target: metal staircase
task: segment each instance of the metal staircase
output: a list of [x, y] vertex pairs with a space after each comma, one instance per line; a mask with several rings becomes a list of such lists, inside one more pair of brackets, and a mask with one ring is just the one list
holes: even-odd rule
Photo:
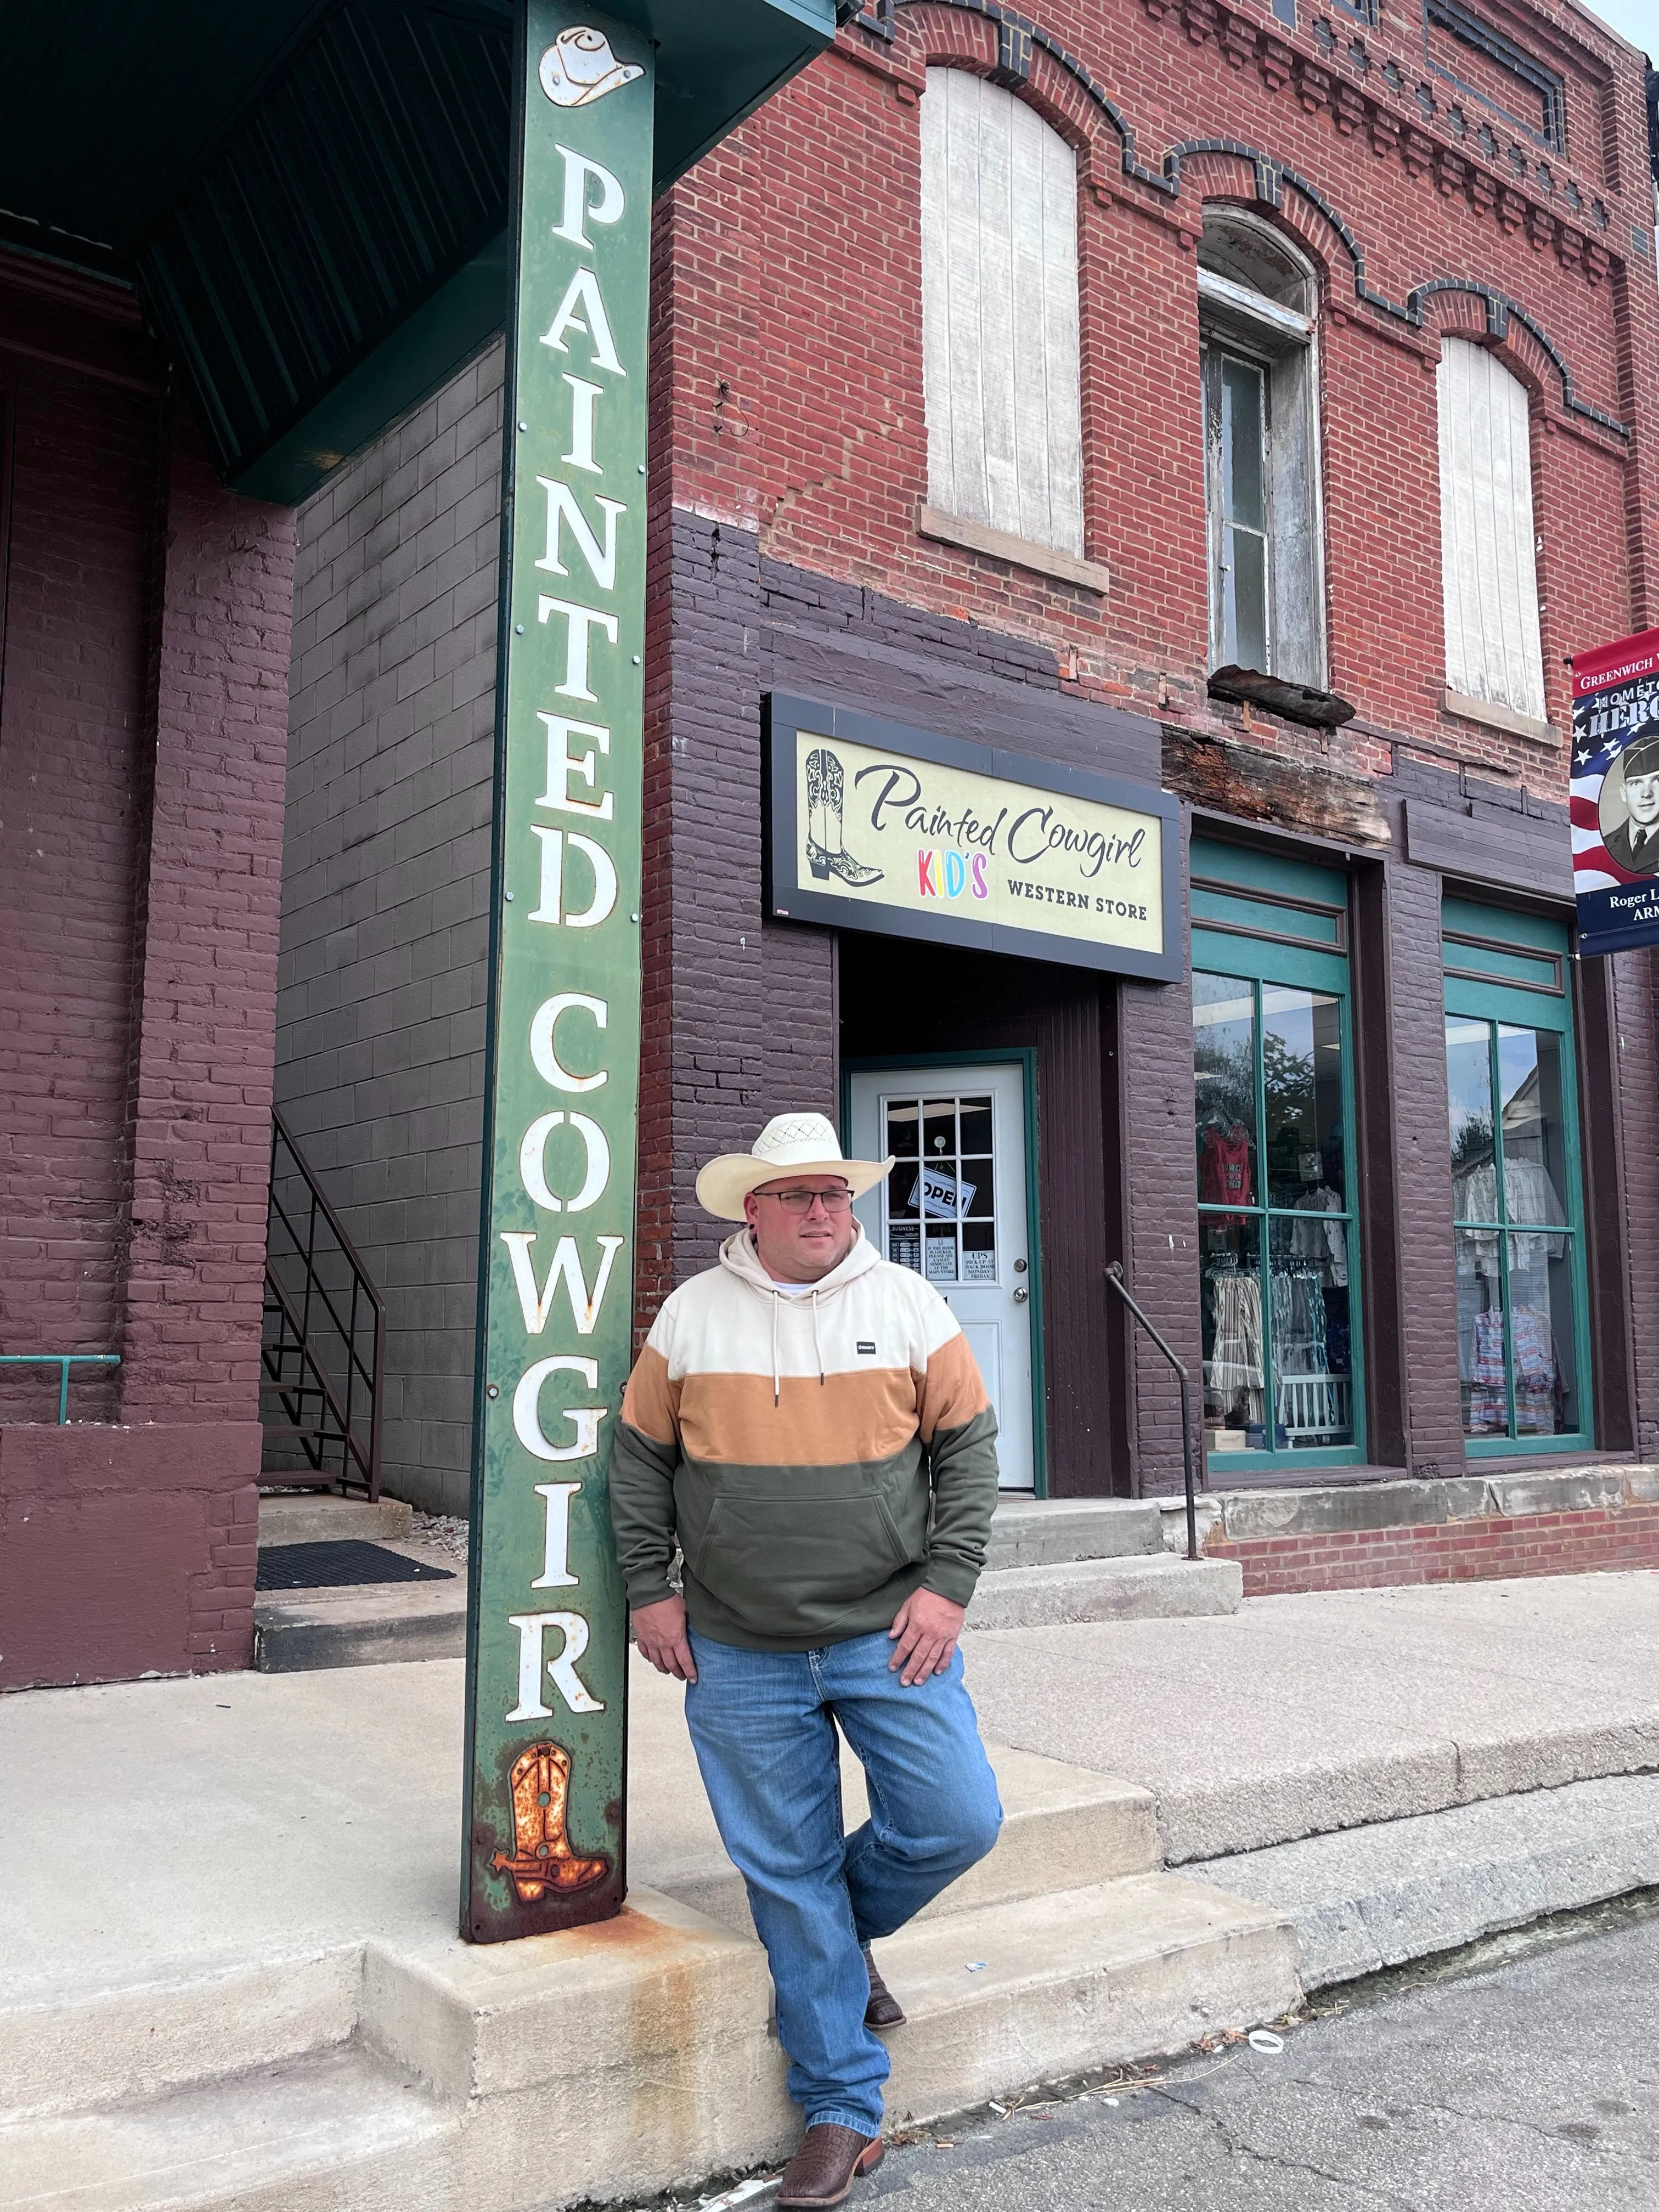
[[321, 1490], [374, 1500], [379, 1496], [386, 1323], [385, 1301], [279, 1110], [273, 1110], [259, 1407], [264, 1431], [262, 1480], [267, 1486]]

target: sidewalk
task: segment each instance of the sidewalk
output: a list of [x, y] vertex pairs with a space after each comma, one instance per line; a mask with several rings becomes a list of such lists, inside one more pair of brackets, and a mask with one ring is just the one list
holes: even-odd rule
[[[554, 1993], [578, 2067], [589, 2015], [672, 2110], [739, 2093], [751, 2102], [750, 2143], [779, 2128], [775, 2040], [766, 2056], [764, 1974], [735, 1876], [720, 1850], [684, 1735], [678, 1687], [636, 1663], [633, 1682], [629, 1916], [604, 1930], [477, 1952], [456, 1943], [462, 1667], [441, 1661], [287, 1675], [233, 1675], [33, 1692], [0, 1700], [0, 2078], [3, 2105], [155, 2097], [199, 2079], [204, 2052], [249, 2069], [372, 2045], [383, 2128], [407, 2148], [408, 2173], [466, 2169], [454, 2122], [421, 2100], [434, 2085], [475, 2106], [532, 2060], [496, 2046], [522, 1998], [524, 2048], [544, 2064], [542, 2004]], [[963, 1917], [911, 1932], [908, 1990], [938, 2009], [950, 2065], [894, 2052], [917, 2109], [951, 2110], [951, 2064], [962, 2068], [961, 2105], [1036, 2076], [1047, 2063], [1030, 2022], [1073, 2019], [1116, 1974], [1117, 2026], [1093, 2025], [1097, 2046], [1141, 2056], [1206, 2033], [1216, 2020], [1279, 2010], [1294, 1994], [1295, 1936], [1273, 1881], [1249, 1878], [1294, 1838], [1659, 1765], [1659, 1573], [1249, 1600], [1235, 1616], [980, 1632], [965, 1644], [968, 1673], [1012, 1817], [981, 1897], [946, 1898]], [[537, 2087], [533, 2108], [562, 2097], [571, 2196], [608, 2194], [595, 2134], [599, 2073], [581, 2088]], [[320, 2165], [307, 2187], [246, 2197], [284, 2211], [391, 2201], [337, 2184]], [[100, 2167], [100, 2187], [53, 2188], [42, 2206], [242, 2203], [235, 2194], [125, 2197]], [[1158, 1872], [1158, 1820], [1170, 1863], [1258, 1852], [1198, 1887]], [[1046, 2014], [1011, 1963], [1000, 1992], [998, 1955], [1045, 1957]], [[1182, 1959], [1189, 2027], [1147, 2005]], [[676, 1965], [688, 1946], [725, 1995], [712, 2014]], [[338, 2087], [341, 2140], [360, 2139], [362, 2083]], [[684, 2153], [692, 2179], [722, 2162], [720, 2145]], [[567, 2202], [562, 2179], [502, 2204]], [[7, 2200], [7, 2127], [0, 2112], [0, 2199]], [[856, 1769], [848, 1776], [848, 1822], [862, 1816]], [[731, 2046], [712, 2078], [714, 2018]], [[471, 2202], [416, 2189], [397, 2202]], [[993, 1966], [966, 1984], [963, 1958]]]

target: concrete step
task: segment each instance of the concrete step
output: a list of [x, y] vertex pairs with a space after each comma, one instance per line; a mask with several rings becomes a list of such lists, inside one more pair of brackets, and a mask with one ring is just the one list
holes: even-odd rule
[[917, 1923], [876, 1947], [883, 1974], [906, 2011], [907, 2023], [886, 2037], [892, 2058], [890, 2120], [923, 2119], [1067, 2074], [1175, 2051], [1220, 2028], [1251, 2027], [1291, 2008], [1299, 1999], [1297, 1938], [1287, 1913], [1195, 1884], [1183, 1900], [1182, 1878], [1151, 1873]]
[[404, 2069], [354, 2045], [155, 2100], [30, 2123], [0, 2123], [0, 2204], [31, 2212], [430, 2212], [465, 2201], [458, 2191], [460, 2116], [445, 2111]]
[[994, 1516], [986, 1564], [990, 1570], [1063, 1564], [1080, 1560], [1158, 1553], [1164, 1548], [1163, 1516], [1158, 1503], [1109, 1498], [1034, 1499], [1006, 1498], [1000, 1501]]
[[412, 1526], [412, 1508], [405, 1502], [384, 1497], [375, 1502], [323, 1493], [263, 1494], [259, 1499], [258, 1541], [263, 1545], [354, 1538], [395, 1542], [410, 1538]]
[[[1001, 1746], [988, 1746], [1004, 1808], [1005, 1822], [995, 1850], [925, 1908], [922, 1919], [937, 1919], [1156, 1869], [1162, 1864], [1156, 1802], [1151, 1793], [1124, 1781]], [[753, 1936], [753, 1925], [743, 1880], [717, 1844], [700, 1840], [702, 1848], [681, 1867], [652, 1866], [653, 1885], [746, 1936]], [[849, 1749], [842, 1746], [842, 1783], [844, 1818], [849, 1833], [868, 1816], [864, 1773]]]
[[1182, 1871], [1274, 1906], [1293, 1917], [1302, 1942], [1304, 1986], [1320, 1987], [1461, 1946], [1551, 1914], [1577, 1910], [1659, 1883], [1659, 1776], [1650, 1774], [1589, 1780], [1330, 1833], [1194, 1864]]
[[1242, 1599], [1243, 1571], [1233, 1559], [1188, 1561], [1160, 1553], [1156, 1556], [1083, 1560], [1073, 1564], [994, 1570], [981, 1577], [964, 1625], [970, 1631], [1035, 1627], [1085, 1622], [1213, 1616], [1237, 1613]]
[[[619, 1918], [592, 1929], [489, 1948], [438, 1939], [418, 1949], [371, 1942], [363, 1947], [352, 2039], [307, 2055], [148, 2097], [42, 2118], [0, 2120], [0, 2203], [43, 2212], [467, 2212], [485, 2203], [509, 2212], [601, 2197], [627, 2201], [785, 2155], [799, 2124], [784, 2094], [785, 2059], [769, 2024], [770, 1984], [760, 1946], [670, 1899], [640, 1889]], [[1181, 1878], [1142, 1874], [917, 1923], [880, 1947], [883, 1966], [910, 2016], [893, 2037], [892, 2120], [929, 2117], [1044, 2079], [1182, 2047], [1204, 2033], [1271, 2018], [1297, 2001], [1295, 1934], [1284, 1913]]]
[[256, 1602], [254, 1616], [254, 1666], [262, 1672], [276, 1673], [459, 1656], [465, 1650], [466, 1577], [459, 1562], [434, 1552], [431, 1558], [453, 1571], [454, 1580], [438, 1583], [359, 1586], [264, 1595]]

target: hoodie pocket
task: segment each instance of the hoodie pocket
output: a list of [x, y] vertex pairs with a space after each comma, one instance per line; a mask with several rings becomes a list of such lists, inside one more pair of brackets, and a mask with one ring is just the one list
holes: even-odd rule
[[787, 1636], [830, 1628], [850, 1608], [890, 1582], [913, 1558], [884, 1499], [868, 1492], [825, 1496], [805, 1495], [793, 1488], [778, 1492], [724, 1492], [714, 1504], [690, 1570], [697, 1581], [746, 1631], [761, 1635]]

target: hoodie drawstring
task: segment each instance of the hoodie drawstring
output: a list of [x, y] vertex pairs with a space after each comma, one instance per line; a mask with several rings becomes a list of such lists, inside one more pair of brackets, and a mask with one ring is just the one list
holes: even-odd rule
[[[779, 1313], [783, 1294], [775, 1288], [772, 1293], [771, 1340], [775, 1410], [779, 1405], [781, 1399], [781, 1366], [779, 1349]], [[815, 1349], [820, 1386], [824, 1387], [826, 1382], [819, 1325], [819, 1297], [815, 1289], [810, 1293]]]

